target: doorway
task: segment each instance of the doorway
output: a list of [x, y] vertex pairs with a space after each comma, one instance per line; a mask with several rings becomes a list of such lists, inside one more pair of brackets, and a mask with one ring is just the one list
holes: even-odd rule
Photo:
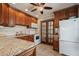
[[42, 21], [41, 24], [41, 39], [42, 43], [51, 44], [53, 44], [53, 20], [44, 20], [46, 21]]

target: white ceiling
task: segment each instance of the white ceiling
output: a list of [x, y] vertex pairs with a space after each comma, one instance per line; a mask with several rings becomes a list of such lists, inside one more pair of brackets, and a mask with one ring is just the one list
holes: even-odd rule
[[[32, 10], [33, 6], [31, 4], [27, 3], [18, 3], [14, 4], [10, 3], [11, 6], [20, 10], [24, 12], [29, 14], [38, 18], [43, 18], [47, 19], [52, 18], [53, 12], [58, 10], [66, 8], [77, 4], [75, 3], [47, 3], [44, 5], [54, 8], [51, 10], [44, 10], [44, 14], [42, 16], [39, 11], [29, 12]], [[28, 11], [25, 11], [25, 9], [28, 9]]]

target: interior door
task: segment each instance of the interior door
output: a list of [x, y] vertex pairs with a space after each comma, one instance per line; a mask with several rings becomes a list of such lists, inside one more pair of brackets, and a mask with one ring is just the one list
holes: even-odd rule
[[51, 44], [53, 43], [53, 21], [49, 21], [48, 24], [48, 34], [47, 32], [48, 39], [48, 43]]
[[42, 42], [46, 43], [47, 44], [53, 44], [53, 21], [51, 20], [47, 21], [43, 21], [41, 24], [41, 36]]
[[46, 43], [47, 42], [46, 39], [47, 41], [46, 35], [47, 37], [46, 33], [47, 29], [46, 28], [47, 24], [46, 26], [46, 22], [42, 22], [41, 27], [41, 36], [42, 42]]

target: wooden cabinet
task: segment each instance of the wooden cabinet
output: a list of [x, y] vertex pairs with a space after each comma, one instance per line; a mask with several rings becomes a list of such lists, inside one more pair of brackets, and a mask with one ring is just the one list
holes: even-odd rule
[[9, 21], [8, 26], [13, 27], [11, 26], [15, 26], [15, 21], [16, 17], [15, 16], [16, 14], [14, 9], [10, 8], [9, 9]]
[[66, 10], [66, 14], [67, 18], [74, 16], [77, 16], [78, 15], [77, 10], [77, 6], [73, 6], [75, 7], [71, 7], [67, 9]]
[[27, 36], [29, 37], [28, 40], [34, 42], [34, 35], [29, 35], [31, 36]]
[[52, 36], [54, 37], [53, 44], [53, 49], [57, 51], [59, 51], [59, 36], [57, 35]]
[[21, 25], [28, 25], [30, 28], [31, 24], [32, 23], [37, 23], [37, 19], [27, 15], [20, 12], [16, 12], [16, 24]]
[[32, 23], [37, 23], [37, 22], [36, 18], [32, 17], [31, 16]]
[[0, 4], [0, 24], [1, 24], [5, 26], [14, 26], [18, 24], [19, 25], [26, 25], [31, 26], [31, 25], [32, 22], [36, 23], [37, 21], [38, 20], [34, 17], [24, 13], [12, 7], [10, 7], [7, 3], [4, 3]]
[[55, 18], [57, 19], [61, 19], [59, 20], [67, 18], [66, 14], [64, 13], [66, 13], [65, 10], [63, 10], [55, 12]]
[[21, 22], [20, 17], [20, 13], [16, 11], [16, 20], [15, 21], [16, 25], [21, 25], [20, 22]]
[[16, 37], [23, 40], [27, 40], [33, 42], [34, 42], [34, 35], [27, 35], [29, 36], [26, 36]]
[[29, 25], [30, 28], [31, 22], [31, 17], [30, 16], [26, 16], [26, 25]]
[[1, 23], [5, 26], [8, 26], [9, 16], [9, 6], [6, 4], [2, 4], [2, 17], [3, 23]]
[[26, 25], [25, 20], [26, 22], [25, 15], [23, 14], [20, 15], [21, 19], [20, 17], [21, 23], [21, 25]]
[[78, 7], [76, 6], [71, 6], [73, 7], [65, 8], [65, 9], [54, 12], [55, 14], [55, 19], [60, 19], [58, 20], [66, 19], [73, 16], [77, 16], [78, 14], [77, 10], [78, 12]]
[[2, 24], [2, 3], [0, 3], [0, 24]]
[[15, 21], [16, 25], [25, 25], [25, 18], [24, 14], [21, 13], [16, 11], [16, 20]]

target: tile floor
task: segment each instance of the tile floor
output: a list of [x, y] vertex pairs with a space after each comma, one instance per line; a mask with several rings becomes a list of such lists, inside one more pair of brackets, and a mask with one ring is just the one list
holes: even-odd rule
[[42, 44], [38, 44], [40, 45], [37, 45], [36, 51], [36, 55], [39, 56], [62, 56], [56, 51], [54, 51], [52, 46], [50, 45]]

